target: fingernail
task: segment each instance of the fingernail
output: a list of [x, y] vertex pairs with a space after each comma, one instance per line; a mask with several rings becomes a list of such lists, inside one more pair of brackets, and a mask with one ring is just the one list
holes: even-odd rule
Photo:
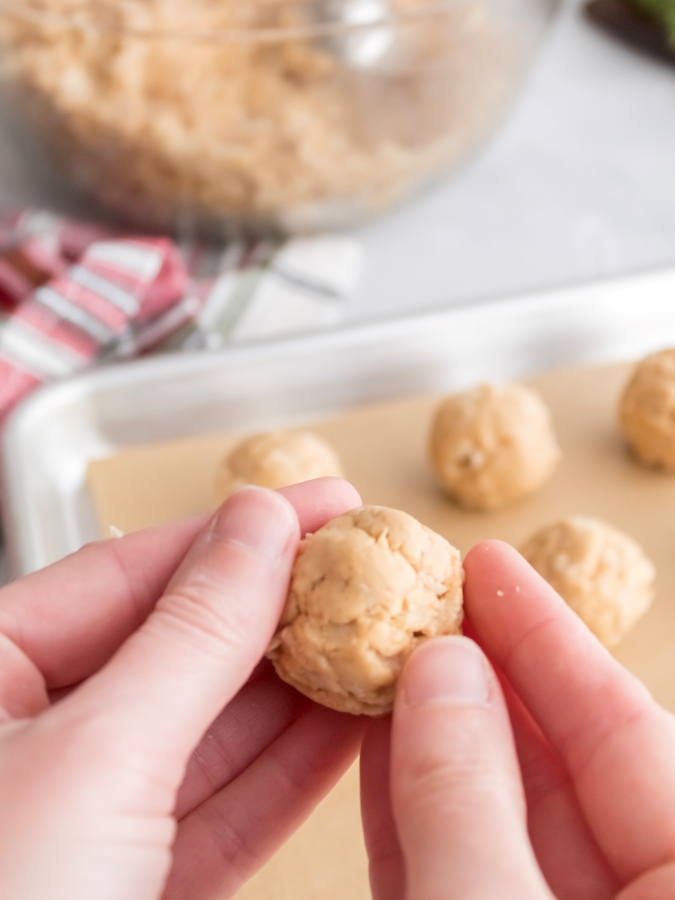
[[217, 515], [211, 532], [221, 540], [229, 541], [247, 547], [256, 553], [273, 561], [279, 559], [285, 552], [293, 534], [298, 530], [297, 518], [290, 504], [279, 494], [271, 490], [254, 486], [245, 486], [229, 497]]
[[480, 650], [471, 640], [461, 637], [448, 637], [434, 640], [421, 646], [413, 655], [406, 666], [404, 674], [404, 694], [408, 703], [413, 706], [433, 704], [464, 705], [487, 705], [489, 694], [486, 663]]

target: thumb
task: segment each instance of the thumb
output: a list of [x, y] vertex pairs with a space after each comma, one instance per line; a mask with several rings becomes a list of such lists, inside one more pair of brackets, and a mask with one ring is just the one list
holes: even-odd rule
[[187, 758], [215, 717], [242, 687], [261, 658], [273, 634], [285, 600], [290, 573], [300, 535], [298, 518], [292, 504], [277, 492], [247, 486], [230, 497], [197, 540], [144, 625], [129, 638], [107, 665], [53, 710], [63, 717], [87, 722], [114, 758], [122, 745], [126, 759], [161, 762], [164, 775], [172, 782], [179, 778]]
[[537, 866], [527, 833], [524, 797], [507, 712], [497, 679], [478, 646], [464, 637], [443, 638], [422, 645], [408, 661], [399, 686], [393, 721], [391, 786], [394, 817], [405, 862], [408, 900], [440, 900], [451, 897], [469, 900], [498, 897], [502, 900], [551, 900], [552, 896]]

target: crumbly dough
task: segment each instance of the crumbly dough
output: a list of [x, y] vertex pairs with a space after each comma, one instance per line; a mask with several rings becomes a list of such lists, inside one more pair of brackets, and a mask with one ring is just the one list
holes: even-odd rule
[[619, 407], [619, 417], [621, 429], [627, 442], [637, 459], [646, 465], [660, 467], [675, 474], [675, 349], [666, 349], [647, 357], [637, 366], [622, 395]]
[[564, 518], [538, 531], [521, 549], [522, 555], [552, 586], [606, 646], [613, 646], [621, 640], [650, 606], [653, 596], [654, 568], [638, 543], [626, 534], [598, 519], [578, 515]]
[[407, 657], [420, 642], [435, 636], [459, 633], [463, 615], [463, 573], [459, 551], [437, 534], [404, 512], [376, 506], [365, 506], [337, 518], [301, 543], [293, 572], [290, 590], [279, 628], [267, 652], [281, 678], [312, 699], [339, 711], [377, 716], [387, 714], [392, 708], [396, 682]]
[[550, 478], [561, 457], [548, 408], [535, 390], [520, 384], [495, 385], [483, 384], [470, 391], [446, 398], [436, 412], [431, 431], [429, 445], [430, 461], [441, 484], [458, 504], [470, 510], [496, 510], [522, 498], [538, 489]]
[[[15, 0], [0, 12], [0, 65], [19, 95], [18, 109], [27, 114], [80, 182], [102, 203], [132, 219], [166, 228], [186, 213], [215, 219], [227, 215], [255, 223], [262, 221], [300, 228], [324, 228], [331, 217], [370, 213], [415, 189], [419, 182], [458, 163], [474, 148], [516, 84], [523, 63], [531, 53], [536, 27], [527, 29], [537, 10], [523, 1], [516, 38], [492, 14], [485, 0], [463, 0], [435, 15], [420, 14], [430, 0], [381, 0], [386, 23], [373, 33], [311, 35], [311, 9], [332, 17], [344, 4], [301, 0], [56, 0]], [[378, 41], [387, 51], [372, 64], [358, 59], [369, 49], [377, 50]], [[407, 24], [391, 27], [390, 15], [413, 16]], [[287, 39], [274, 40], [275, 29], [286, 29]], [[65, 28], [60, 16], [75, 24]]]
[[310, 431], [276, 431], [252, 436], [239, 443], [222, 462], [216, 477], [216, 491], [220, 502], [245, 483], [275, 489], [326, 476], [342, 477], [343, 473], [340, 461], [334, 449], [323, 439]]

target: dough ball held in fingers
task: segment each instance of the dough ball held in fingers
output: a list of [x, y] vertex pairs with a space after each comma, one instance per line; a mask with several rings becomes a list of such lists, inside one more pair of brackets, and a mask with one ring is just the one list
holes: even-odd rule
[[302, 541], [294, 567], [286, 607], [268, 653], [280, 677], [317, 702], [338, 710], [356, 714], [385, 715], [392, 709], [397, 679], [407, 658], [420, 643], [432, 637], [460, 633], [463, 612], [463, 574], [459, 552], [443, 538], [406, 513], [378, 506], [365, 506], [339, 517]]

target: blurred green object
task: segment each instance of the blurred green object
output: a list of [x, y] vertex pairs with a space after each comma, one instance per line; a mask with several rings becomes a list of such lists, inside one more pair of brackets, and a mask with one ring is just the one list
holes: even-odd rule
[[662, 23], [666, 30], [667, 39], [670, 45], [675, 49], [675, 0], [633, 0], [637, 5]]
[[590, 0], [585, 7], [586, 15], [591, 22], [630, 46], [671, 65], [675, 65], [675, 0]]

